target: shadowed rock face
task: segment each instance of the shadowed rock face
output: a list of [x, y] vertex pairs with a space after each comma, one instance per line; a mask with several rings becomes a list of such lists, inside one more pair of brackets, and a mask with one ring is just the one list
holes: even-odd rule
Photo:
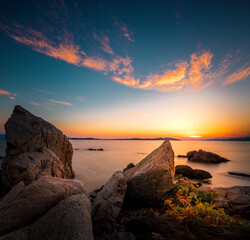
[[93, 227], [94, 233], [101, 236], [105, 233], [110, 233], [113, 231], [115, 222], [120, 212], [122, 207], [125, 194], [127, 188], [127, 184], [122, 172], [118, 171], [113, 174], [113, 175], [97, 194], [94, 201], [92, 208], [92, 217]]
[[175, 168], [175, 172], [177, 175], [181, 174], [185, 177], [187, 177], [193, 179], [205, 179], [212, 178], [212, 177], [210, 173], [204, 170], [196, 169], [195, 170], [190, 167], [191, 166], [183, 165], [177, 165]]
[[197, 162], [210, 163], [215, 163], [228, 162], [229, 160], [225, 158], [221, 157], [220, 156], [216, 154], [211, 152], [208, 152], [201, 150], [197, 151], [191, 151], [187, 153], [188, 160], [191, 161]]
[[62, 239], [73, 240], [78, 239], [89, 240], [93, 240], [91, 217], [91, 207], [87, 191], [82, 183], [76, 180], [47, 177], [41, 177], [26, 187], [22, 181], [18, 184], [4, 197], [0, 203], [0, 240], [6, 239], [11, 240], [17, 239], [28, 240], [39, 239], [43, 240], [48, 239], [55, 240]]
[[140, 162], [132, 168], [124, 171], [124, 175], [127, 180], [127, 191], [125, 197], [125, 203], [130, 206], [137, 205], [153, 205], [157, 204], [161, 200], [165, 193], [171, 189], [173, 185], [174, 177], [174, 153], [171, 145], [169, 140], [165, 140], [160, 147], [155, 150]]
[[[11, 188], [17, 183], [16, 178], [25, 182], [30, 182], [26, 178], [22, 179], [23, 173], [35, 168], [29, 168], [29, 162], [32, 166], [37, 165], [40, 160], [42, 175], [46, 175], [45, 172], [52, 176], [56, 176], [66, 178], [74, 178], [74, 173], [72, 169], [72, 161], [73, 149], [71, 144], [63, 133], [54, 126], [41, 118], [35, 116], [20, 106], [15, 106], [14, 110], [11, 116], [5, 124], [7, 147], [6, 152], [6, 156], [3, 161], [2, 166], [3, 170], [3, 183], [7, 188]], [[49, 162], [42, 155], [44, 152], [48, 152], [51, 151], [47, 156], [54, 159], [50, 165], [45, 162]], [[54, 163], [59, 167], [58, 171], [54, 171], [56, 167], [52, 164]], [[39, 176], [38, 172], [34, 172], [29, 175], [35, 175]], [[37, 162], [32, 165], [33, 160]], [[18, 172], [20, 173], [20, 177], [17, 176]], [[50, 170], [46, 169], [50, 166]], [[55, 157], [52, 156], [54, 152]]]

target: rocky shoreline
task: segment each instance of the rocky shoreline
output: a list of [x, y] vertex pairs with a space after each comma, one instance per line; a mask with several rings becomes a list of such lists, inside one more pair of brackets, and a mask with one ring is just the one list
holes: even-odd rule
[[[6, 155], [2, 161], [1, 166], [0, 192], [2, 197], [0, 201], [0, 240], [22, 239], [26, 240], [37, 239], [67, 240], [80, 239], [89, 240], [93, 239], [102, 240], [108, 239], [113, 240], [156, 239], [160, 240], [169, 239], [246, 239], [250, 237], [249, 227], [216, 225], [200, 222], [194, 222], [189, 219], [180, 220], [175, 214], [171, 214], [163, 208], [166, 200], [171, 201], [166, 197], [175, 187], [174, 176], [176, 170], [174, 164], [174, 154], [170, 141], [166, 140], [155, 150], [136, 165], [130, 164], [125, 170], [115, 172], [102, 188], [89, 193], [82, 182], [74, 180], [74, 172], [72, 168], [73, 147], [65, 135], [53, 125], [40, 118], [35, 116], [20, 106], [16, 106], [10, 118], [5, 125], [7, 146]], [[250, 219], [250, 187], [243, 187], [239, 186], [228, 188], [218, 188], [212, 189], [200, 186], [194, 187], [187, 179], [186, 184], [205, 194], [215, 190], [220, 195], [213, 200], [217, 208], [224, 208], [225, 212], [231, 215], [237, 214], [246, 225]], [[198, 161], [201, 154], [201, 161], [209, 161], [215, 163], [227, 160], [215, 154], [201, 151], [186, 154], [193, 161]], [[191, 176], [201, 176], [210, 177], [208, 173], [179, 167], [178, 171], [182, 170]]]

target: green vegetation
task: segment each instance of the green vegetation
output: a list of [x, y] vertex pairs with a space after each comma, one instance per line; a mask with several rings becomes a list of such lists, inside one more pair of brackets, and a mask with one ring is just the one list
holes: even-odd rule
[[179, 221], [190, 220], [195, 222], [213, 226], [221, 225], [234, 226], [238, 225], [242, 225], [247, 226], [240, 220], [239, 216], [234, 216], [232, 217], [225, 213], [223, 209], [217, 207], [214, 203], [214, 199], [219, 195], [215, 191], [211, 190], [207, 193], [198, 188], [199, 186], [185, 178], [181, 178], [176, 182], [172, 191], [167, 194], [164, 202], [164, 206], [163, 210], [168, 214], [175, 215]]

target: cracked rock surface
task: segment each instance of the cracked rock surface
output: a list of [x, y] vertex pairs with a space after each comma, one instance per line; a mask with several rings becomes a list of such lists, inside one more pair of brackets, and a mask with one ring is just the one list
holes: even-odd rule
[[14, 110], [11, 116], [5, 124], [7, 148], [6, 151], [6, 156], [3, 160], [2, 164], [3, 180], [3, 184], [8, 190], [15, 186], [20, 181], [24, 181], [25, 184], [28, 184], [35, 180], [42, 175], [46, 175], [60, 177], [69, 179], [74, 178], [74, 172], [72, 168], [72, 160], [73, 150], [72, 145], [64, 134], [54, 126], [41, 118], [35, 116], [20, 106], [15, 106]]
[[66, 239], [70, 240], [77, 239], [93, 240], [91, 217], [91, 205], [88, 196], [88, 192], [82, 183], [76, 180], [63, 179], [53, 177], [43, 176], [26, 187], [22, 181], [14, 187], [0, 202], [0, 240], [6, 239], [10, 240], [19, 239], [27, 240], [36, 239]]

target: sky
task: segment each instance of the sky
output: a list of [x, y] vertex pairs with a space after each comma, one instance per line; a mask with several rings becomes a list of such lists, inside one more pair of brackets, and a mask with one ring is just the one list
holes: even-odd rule
[[165, 137], [188, 138], [234, 137], [250, 135], [250, 27], [250, 2], [237, 0], [203, 1], [139, 1], [68, 1], [64, 0], [52, 1], [14, 1], [1, 0], [0, 8], [0, 133], [4, 133], [4, 124], [10, 116], [15, 105], [19, 105], [50, 122], [70, 137], [101, 137], [110, 138], [133, 137]]

